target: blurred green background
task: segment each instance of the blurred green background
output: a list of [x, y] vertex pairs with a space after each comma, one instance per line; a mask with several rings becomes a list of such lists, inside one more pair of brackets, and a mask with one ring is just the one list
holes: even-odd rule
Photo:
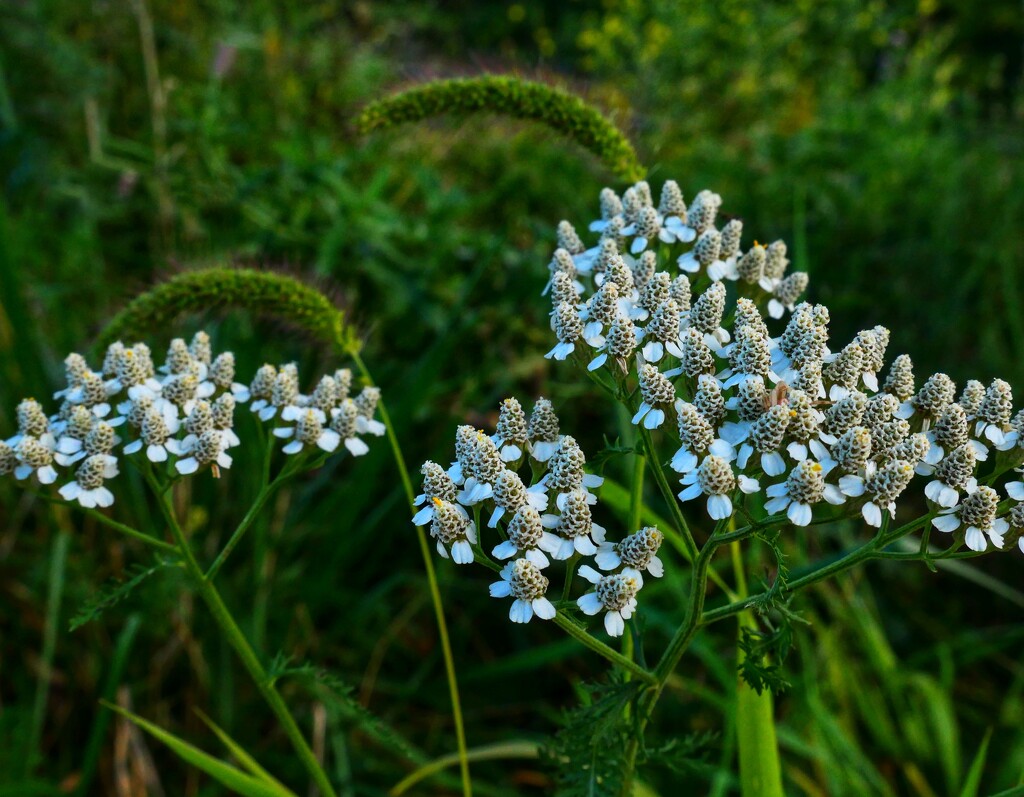
[[[542, 359], [550, 343], [542, 288], [557, 221], [567, 217], [584, 230], [604, 184], [622, 188], [588, 155], [539, 128], [494, 118], [449, 119], [361, 141], [351, 130], [360, 106], [400, 87], [435, 77], [509, 72], [571, 88], [606, 110], [632, 136], [655, 184], [677, 178], [688, 198], [706, 186], [720, 192], [751, 238], [787, 240], [797, 267], [811, 272], [811, 298], [829, 304], [837, 342], [879, 322], [893, 329], [890, 353], [910, 352], [920, 376], [943, 369], [956, 379], [1004, 377], [1024, 391], [1024, 59], [1024, 11], [1017, 0], [715, 2], [652, 0], [589, 2], [221, 2], [13, 0], [0, 9], [0, 437], [13, 431], [16, 401], [57, 388], [66, 352], [85, 349], [106, 320], [134, 294], [181, 267], [234, 261], [302, 273], [334, 294], [364, 331], [369, 362], [390, 403], [411, 464], [449, 457], [456, 423], [492, 423], [500, 397], [552, 396], [569, 431], [596, 450], [617, 425], [576, 376]], [[217, 789], [121, 723], [98, 724], [98, 699], [120, 682], [122, 703], [210, 750], [217, 747], [193, 709], [206, 711], [276, 772], [302, 782], [269, 716], [177, 576], [158, 574], [95, 622], [69, 633], [67, 620], [99, 586], [146, 556], [90, 521], [54, 510], [0, 481], [0, 794], [69, 794], [94, 767], [87, 794], [216, 794]], [[1024, 562], [1018, 552], [940, 574], [881, 564], [812, 591], [796, 603], [809, 621], [784, 667], [792, 686], [776, 703], [788, 793], [814, 795], [939, 795], [959, 793], [983, 740], [992, 736], [974, 795], [1012, 788], [1024, 775]], [[318, 727], [344, 794], [380, 794], [420, 760], [454, 750], [444, 675], [419, 555], [384, 444], [363, 461], [330, 466], [282, 496], [224, 575], [228, 602], [254, 611], [245, 628], [260, 648], [324, 666], [353, 689], [348, 699], [308, 678], [284, 686], [305, 727]], [[487, 574], [440, 568], [472, 745], [520, 739], [543, 741], [576, 699], [578, 681], [603, 669], [550, 627], [513, 628], [486, 595]], [[735, 628], [726, 624], [701, 635], [655, 725], [656, 740], [715, 731], [702, 766], [644, 771], [656, 789], [686, 782], [698, 793], [735, 794], [735, 730], [727, 719], [735, 688]], [[269, 324], [232, 317], [207, 320], [219, 344], [236, 348], [243, 374], [266, 359], [297, 358], [306, 369], [335, 367], [319, 350]], [[192, 524], [213, 550], [252, 489], [244, 456], [223, 484], [196, 483]], [[475, 765], [480, 794], [542, 793], [551, 784], [545, 767], [528, 759]], [[653, 647], [670, 632], [683, 580], [677, 572], [649, 592], [645, 624]], [[45, 615], [56, 529], [74, 527], [56, 625]], [[796, 563], [836, 550], [859, 533], [852, 527], [788, 542]], [[53, 679], [46, 702], [36, 699], [46, 629], [56, 630]], [[194, 319], [180, 329], [151, 330], [155, 351], [205, 321]], [[125, 507], [140, 507], [138, 484], [125, 484]], [[392, 730], [370, 724], [356, 706], [369, 706]], [[415, 793], [451, 793], [444, 778]], [[29, 728], [41, 729], [35, 756]]]

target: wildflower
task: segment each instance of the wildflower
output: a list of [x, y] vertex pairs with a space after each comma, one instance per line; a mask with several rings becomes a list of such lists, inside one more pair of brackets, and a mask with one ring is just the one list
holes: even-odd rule
[[788, 390], [786, 396], [790, 417], [787, 433], [792, 440], [787, 447], [787, 451], [792, 458], [798, 462], [808, 458], [810, 452], [820, 461], [828, 456], [827, 443], [832, 443], [835, 439], [820, 430], [824, 415], [814, 408], [809, 395], [802, 390], [794, 388]]
[[758, 282], [762, 279], [766, 260], [766, 249], [755, 241], [754, 246], [738, 259], [736, 266], [737, 277], [745, 282], [753, 284]]
[[825, 411], [822, 426], [825, 432], [836, 438], [855, 426], [860, 425], [867, 407], [867, 398], [863, 393], [852, 391], [842, 398], [838, 400]]
[[[665, 537], [655, 526], [645, 527], [617, 543], [602, 542], [594, 559], [601, 570], [613, 570], [621, 566], [640, 574], [645, 571], [656, 577], [661, 577], [664, 572], [664, 565], [657, 555]], [[642, 577], [640, 583], [642, 587]]]
[[737, 467], [741, 469], [746, 467], [748, 459], [755, 450], [761, 454], [760, 461], [762, 469], [767, 476], [776, 476], [785, 472], [785, 462], [778, 450], [781, 446], [791, 417], [789, 408], [781, 403], [771, 407], [751, 424], [748, 440], [739, 450], [736, 461]]
[[680, 269], [689, 273], [696, 273], [703, 267], [708, 276], [718, 283], [726, 274], [726, 264], [720, 259], [721, 249], [721, 233], [714, 229], [706, 229], [698, 238], [691, 251], [679, 257], [677, 261]]
[[665, 377], [672, 377], [681, 374], [694, 378], [704, 375], [713, 375], [716, 370], [716, 364], [711, 350], [705, 341], [705, 336], [695, 328], [691, 327], [685, 330], [680, 337], [679, 350], [680, 367], [665, 372]]
[[24, 436], [39, 438], [50, 431], [50, 422], [38, 401], [31, 398], [26, 398], [17, 405], [16, 412], [16, 417], [18, 425], [18, 433], [5, 441], [7, 445], [13, 447], [17, 445]]
[[606, 363], [609, 356], [613, 357], [624, 373], [628, 370], [627, 362], [632, 356], [637, 346], [637, 337], [633, 322], [627, 315], [620, 313], [610, 328], [601, 352], [588, 366], [588, 370], [596, 370]]
[[768, 378], [777, 383], [780, 379], [771, 369], [771, 354], [767, 335], [755, 325], [747, 325], [735, 329], [735, 342], [728, 347], [731, 367], [725, 374], [729, 374], [723, 384], [723, 388], [729, 388], [751, 377], [763, 379]]
[[855, 340], [842, 349], [834, 358], [823, 374], [825, 380], [832, 383], [829, 393], [829, 397], [832, 401], [836, 402], [845, 397], [857, 388], [863, 372], [864, 352], [860, 344]]
[[937, 418], [948, 404], [952, 403], [955, 395], [955, 384], [945, 373], [936, 373], [928, 378], [917, 393], [910, 399], [902, 404], [897, 416], [906, 419], [917, 413], [922, 414], [926, 420]]
[[89, 410], [80, 405], [72, 406], [70, 415], [65, 423], [63, 432], [60, 437], [56, 439], [54, 458], [60, 465], [67, 467], [85, 457], [84, 442], [98, 420]]
[[663, 233], [672, 238], [669, 242], [677, 241], [687, 243], [695, 239], [697, 232], [687, 224], [688, 213], [682, 194], [676, 181], [668, 180], [663, 185], [659, 210], [664, 220], [664, 226]]
[[90, 370], [86, 360], [81, 354], [72, 352], [64, 359], [65, 373], [67, 387], [53, 394], [53, 398], [64, 398], [82, 383], [85, 373]]
[[117, 389], [107, 385], [102, 376], [91, 371], [86, 371], [82, 376], [80, 384], [67, 395], [67, 400], [73, 404], [80, 404], [88, 408], [98, 417], [105, 417], [110, 411], [108, 399]]
[[527, 489], [518, 474], [514, 471], [506, 469], [501, 472], [493, 484], [493, 499], [496, 507], [488, 523], [489, 527], [494, 528], [507, 511], [515, 512], [522, 507], [528, 505], [539, 511], [546, 510], [548, 503], [548, 499], [543, 484], [539, 483]]
[[638, 424], [642, 421], [645, 428], [652, 429], [659, 427], [665, 420], [664, 406], [671, 406], [675, 400], [675, 390], [671, 382], [653, 366], [648, 363], [639, 363], [639, 384], [642, 401], [636, 413], [632, 419], [632, 424]]
[[536, 401], [531, 414], [527, 428], [527, 436], [530, 443], [530, 452], [534, 459], [541, 462], [547, 462], [560, 445], [559, 422], [550, 401], [542, 397]]
[[785, 311], [793, 311], [799, 298], [807, 288], [809, 281], [808, 275], [804, 272], [794, 272], [777, 284], [774, 291], [774, 295], [768, 304], [768, 312], [771, 317], [777, 319], [782, 317]]
[[846, 499], [835, 485], [826, 485], [824, 472], [820, 463], [810, 460], [804, 460], [793, 468], [785, 482], [768, 486], [766, 493], [770, 500], [765, 503], [765, 510], [772, 514], [785, 511], [790, 521], [796, 526], [808, 526], [813, 515], [812, 505], [824, 499], [833, 504], [841, 504]]
[[984, 384], [977, 380], [968, 380], [965, 385], [957, 402], [965, 411], [969, 419], [974, 418], [977, 414], [985, 397], [986, 391]]
[[18, 459], [14, 449], [5, 442], [0, 441], [0, 476], [12, 473], [18, 466]]
[[681, 446], [671, 460], [671, 468], [682, 474], [689, 473], [697, 467], [700, 455], [709, 452], [728, 460], [735, 458], [735, 452], [730, 444], [716, 437], [713, 426], [694, 405], [677, 400], [675, 407], [677, 413], [678, 431], [681, 441]]
[[362, 456], [369, 452], [369, 446], [356, 435], [365, 424], [365, 419], [360, 414], [359, 409], [354, 400], [349, 397], [340, 402], [339, 406], [333, 409], [330, 424], [330, 429], [337, 433], [341, 441], [352, 456]]
[[554, 554], [561, 548], [561, 540], [554, 534], [546, 530], [538, 510], [528, 504], [524, 504], [516, 510], [506, 529], [508, 539], [496, 546], [492, 551], [492, 555], [501, 560], [513, 558], [521, 554], [539, 568], [547, 567], [550, 563], [544, 551]]
[[493, 485], [505, 470], [505, 465], [493, 440], [482, 432], [477, 432], [468, 455], [469, 470], [463, 469], [466, 479], [457, 500], [464, 505], [469, 506], [490, 498], [493, 494]]
[[765, 247], [765, 262], [763, 270], [763, 275], [760, 281], [761, 287], [765, 290], [770, 292], [776, 290], [784, 275], [789, 263], [787, 256], [787, 246], [783, 240], [777, 240]]
[[904, 353], [895, 358], [891, 365], [887, 376], [882, 386], [882, 390], [894, 396], [902, 403], [910, 400], [915, 391], [913, 368], [912, 362], [909, 356]]
[[257, 371], [248, 388], [242, 388], [234, 391], [236, 399], [243, 403], [251, 401], [250, 406], [251, 411], [258, 412], [267, 406], [272, 398], [274, 387], [277, 377], [277, 369], [272, 364], [264, 364]]
[[515, 598], [509, 610], [509, 618], [513, 623], [528, 623], [534, 615], [542, 619], [551, 620], [556, 614], [555, 606], [545, 597], [549, 584], [549, 579], [544, 576], [536, 564], [525, 558], [508, 563], [499, 573], [501, 580], [490, 585], [490, 595], [497, 598], [510, 597]]
[[361, 433], [368, 433], [378, 437], [386, 434], [386, 426], [381, 422], [373, 419], [381, 397], [381, 389], [375, 386], [365, 386], [355, 398], [354, 402], [358, 411], [357, 430]]
[[38, 437], [28, 434], [23, 434], [14, 449], [19, 464], [14, 470], [15, 479], [23, 480], [34, 473], [41, 484], [51, 484], [57, 479], [57, 473], [53, 466], [55, 441], [52, 434], [46, 431]]
[[196, 472], [202, 467], [209, 465], [215, 477], [219, 478], [219, 467], [230, 468], [233, 459], [224, 449], [223, 435], [218, 430], [210, 429], [197, 436], [191, 435], [182, 442], [182, 452], [191, 454], [175, 463], [176, 470], [183, 475], [188, 475]]
[[283, 438], [294, 438], [282, 448], [284, 453], [290, 455], [298, 453], [307, 447], [317, 447], [329, 453], [335, 451], [341, 441], [339, 433], [333, 429], [324, 427], [323, 413], [314, 408], [307, 408], [296, 420], [296, 425], [292, 427], [280, 427], [273, 430], [274, 437]]
[[943, 510], [942, 514], [932, 520], [932, 524], [937, 530], [948, 533], [966, 525], [964, 541], [968, 548], [976, 552], [986, 551], [989, 540], [997, 548], [1002, 548], [1004, 543], [1003, 537], [1010, 528], [1007, 519], [997, 517], [999, 501], [999, 494], [989, 486], [979, 486], [975, 491], [968, 494], [959, 506]]
[[492, 439], [498, 447], [502, 460], [507, 462], [516, 461], [522, 457], [524, 448], [528, 448], [527, 423], [525, 414], [519, 402], [514, 398], [507, 398], [502, 402], [495, 434]]
[[473, 562], [475, 558], [472, 545], [478, 543], [475, 525], [463, 507], [437, 498], [433, 498], [435, 513], [430, 525], [430, 534], [436, 541], [436, 549], [443, 558], [451, 558], [456, 564], [468, 564]]
[[883, 509], [888, 511], [891, 517], [895, 517], [896, 508], [895, 501], [907, 487], [914, 474], [913, 464], [904, 460], [892, 459], [879, 467], [865, 479], [864, 489], [871, 499], [865, 503], [862, 509], [862, 516], [870, 526], [881, 527]]
[[197, 394], [199, 383], [198, 377], [190, 373], [171, 376], [164, 384], [160, 396], [154, 403], [161, 412], [176, 418], [181, 414], [186, 416], [190, 414], [199, 398]]
[[969, 493], [977, 489], [977, 481], [973, 474], [976, 466], [976, 450], [968, 443], [964, 443], [951, 451], [942, 461], [935, 470], [935, 479], [927, 484], [924, 491], [926, 497], [944, 508], [953, 508], [960, 502], [960, 490]]
[[414, 515], [412, 522], [419, 526], [425, 525], [433, 519], [435, 512], [435, 505], [433, 499], [437, 498], [449, 503], [455, 502], [457, 493], [457, 487], [445, 470], [435, 462], [427, 460], [421, 467], [421, 473], [423, 477], [423, 492], [415, 498], [414, 505], [423, 507]]
[[603, 575], [588, 565], [584, 565], [578, 569], [579, 575], [594, 585], [596, 589], [578, 598], [577, 605], [586, 615], [595, 615], [603, 611], [605, 612], [604, 622], [607, 633], [614, 637], [621, 636], [624, 630], [624, 621], [630, 618], [635, 611], [637, 603], [636, 596], [642, 585], [642, 580], [636, 571], [625, 570], [619, 574]]
[[585, 308], [585, 317], [587, 322], [583, 329], [582, 336], [592, 347], [599, 348], [603, 345], [605, 339], [602, 334], [603, 330], [614, 322], [619, 310], [619, 293], [617, 284], [610, 281], [604, 283], [589, 299]]
[[622, 201], [612, 188], [603, 188], [600, 193], [599, 197], [601, 214], [601, 219], [590, 223], [589, 230], [596, 232], [601, 232], [605, 230], [612, 219], [618, 219], [622, 217], [623, 211]]
[[638, 299], [639, 305], [645, 310], [652, 313], [670, 298], [671, 284], [671, 276], [666, 272], [657, 272], [644, 281], [638, 281], [637, 284], [642, 285]]
[[864, 330], [857, 334], [856, 340], [862, 349], [863, 384], [873, 391], [878, 391], [877, 373], [883, 368], [885, 355], [890, 339], [890, 331], [883, 326], [879, 325], [870, 330]]
[[644, 338], [646, 342], [642, 350], [645, 361], [656, 363], [661, 360], [666, 351], [677, 358], [681, 358], [683, 353], [679, 345], [680, 315], [675, 301], [670, 298], [658, 306], [644, 330]]
[[725, 287], [721, 283], [715, 282], [697, 300], [692, 307], [690, 315], [690, 325], [705, 335], [705, 340], [709, 347], [716, 352], [730, 340], [730, 335], [721, 325], [724, 314], [726, 294]]
[[138, 452], [145, 444], [147, 459], [152, 462], [163, 462], [167, 460], [169, 453], [178, 455], [182, 453], [181, 443], [171, 436], [177, 433], [179, 426], [176, 418], [170, 426], [161, 412], [150, 407], [143, 419], [140, 429], [140, 437], [126, 445], [123, 450], [125, 454], [129, 455]]
[[597, 543], [603, 542], [605, 537], [605, 529], [592, 521], [590, 506], [593, 496], [581, 487], [560, 495], [558, 503], [561, 515], [550, 514], [542, 516], [541, 521], [545, 528], [554, 529], [559, 540], [559, 546], [552, 551], [552, 556], [557, 560], [567, 559], [575, 553], [589, 556], [597, 553]]
[[1010, 422], [1013, 410], [1012, 392], [1009, 384], [1000, 379], [995, 379], [989, 386], [977, 411], [977, 420], [975, 430], [976, 435], [991, 441], [997, 450], [1008, 450], [1017, 444], [1017, 433], [1013, 431]]
[[756, 480], [743, 475], [737, 480], [728, 461], [716, 455], [708, 454], [697, 469], [685, 475], [680, 481], [686, 488], [677, 495], [683, 502], [707, 495], [707, 509], [710, 517], [715, 520], [721, 520], [731, 516], [733, 509], [731, 494], [738, 485], [741, 492], [749, 494], [759, 490], [759, 485]]
[[241, 442], [233, 427], [234, 423], [234, 412], [236, 405], [236, 399], [232, 393], [223, 393], [213, 403], [211, 409], [211, 418], [213, 427], [222, 433], [225, 448], [237, 447]]
[[862, 426], [853, 426], [837, 438], [828, 454], [819, 460], [826, 474], [837, 466], [846, 476], [840, 478], [839, 485], [840, 489], [845, 495], [858, 496], [863, 493], [863, 479], [859, 474], [868, 471], [869, 465], [873, 472], [874, 464], [871, 460], [872, 448], [872, 438], [870, 430]]
[[675, 238], [674, 233], [662, 229], [659, 219], [659, 215], [656, 209], [645, 205], [638, 213], [635, 222], [621, 229], [624, 235], [635, 235], [630, 248], [631, 253], [635, 255], [644, 251], [652, 240], [656, 239], [670, 244]]
[[736, 267], [742, 237], [743, 223], [738, 219], [732, 219], [721, 229], [721, 244], [720, 259], [724, 262], [727, 273], [731, 275], [732, 280], [737, 278]]
[[[544, 486], [559, 493], [556, 499], [556, 504], [559, 510], [563, 510], [569, 493], [576, 490], [599, 487], [604, 481], [603, 477], [584, 472], [586, 461], [584, 453], [572, 436], [566, 435], [561, 437], [558, 447], [548, 461], [549, 470], [541, 481]], [[591, 504], [596, 503], [596, 497], [587, 491], [587, 502]]]
[[271, 389], [270, 399], [258, 411], [259, 420], [266, 421], [276, 416], [279, 411], [284, 411], [290, 406], [297, 406], [300, 394], [297, 367], [293, 364], [285, 364], [278, 372]]
[[575, 342], [580, 338], [582, 331], [582, 323], [575, 305], [562, 301], [556, 308], [555, 323], [555, 331], [560, 342], [544, 356], [549, 359], [564, 360], [575, 350]]
[[657, 272], [657, 257], [654, 251], [648, 249], [635, 259], [632, 265], [632, 269], [635, 285], [644, 286], [659, 273], [664, 275], [664, 282], [666, 286], [666, 297], [671, 284], [671, 276], [666, 272]]
[[65, 500], [76, 501], [85, 508], [108, 507], [114, 503], [114, 497], [110, 490], [104, 485], [104, 481], [119, 475], [116, 458], [107, 454], [96, 454], [87, 457], [77, 469], [75, 479], [59, 489], [59, 493]]
[[702, 375], [697, 378], [698, 387], [694, 397], [693, 404], [707, 420], [711, 425], [717, 427], [726, 416], [726, 409], [719, 382], [711, 375]]

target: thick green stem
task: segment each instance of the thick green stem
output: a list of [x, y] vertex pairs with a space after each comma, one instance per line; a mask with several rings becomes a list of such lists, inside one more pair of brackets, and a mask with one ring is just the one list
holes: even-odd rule
[[667, 505], [674, 524], [683, 541], [692, 561], [697, 555], [697, 547], [687, 522], [684, 517], [676, 495], [672, 488], [669, 484], [659, 459], [649, 430], [640, 425], [640, 432], [645, 454], [645, 459]]
[[193, 552], [185, 533], [176, 519], [169, 503], [169, 497], [162, 495], [158, 484], [151, 473], [146, 473], [147, 479], [156, 494], [161, 511], [172, 532], [190, 577], [228, 642], [235, 651], [265, 701], [277, 718], [300, 760], [324, 797], [337, 797], [327, 776], [265, 669], [212, 583], [208, 581]]
[[[422, 527], [416, 526], [416, 532], [435, 614], [441, 648], [444, 661], [452, 708], [463, 793], [464, 797], [471, 797], [472, 789], [466, 736], [454, 660], [441, 595], [434, 568], [431, 549]], [[415, 493], [399, 442], [385, 404], [382, 399], [378, 404], [378, 410], [385, 427], [392, 453], [411, 513], [416, 514]], [[351, 349], [350, 354], [362, 376], [373, 384], [372, 376], [357, 351]]]

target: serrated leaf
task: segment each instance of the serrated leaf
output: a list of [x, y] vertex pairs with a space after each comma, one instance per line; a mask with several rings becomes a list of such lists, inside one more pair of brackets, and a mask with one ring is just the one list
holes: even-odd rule
[[127, 568], [125, 577], [109, 581], [79, 609], [70, 621], [70, 631], [74, 631], [98, 618], [103, 612], [126, 598], [136, 587], [155, 573], [172, 565], [173, 561], [161, 560], [152, 566], [134, 565]]
[[297, 797], [294, 793], [282, 786], [264, 782], [210, 755], [157, 726], [119, 706], [103, 701], [103, 705], [122, 716], [128, 719], [166, 745], [185, 762], [204, 772], [219, 783], [245, 797]]

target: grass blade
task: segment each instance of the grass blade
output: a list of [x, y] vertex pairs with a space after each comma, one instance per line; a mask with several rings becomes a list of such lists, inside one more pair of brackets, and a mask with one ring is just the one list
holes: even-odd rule
[[249, 754], [222, 729], [217, 725], [203, 712], [195, 707], [195, 712], [218, 738], [242, 766], [252, 775], [262, 781], [286, 791], [286, 787], [282, 784], [268, 772]]
[[992, 732], [991, 727], [986, 733], [973, 760], [960, 793], [960, 797], [977, 797], [979, 793]]
[[142, 718], [118, 706], [105, 701], [104, 705], [131, 721], [166, 745], [185, 762], [204, 772], [219, 783], [245, 797], [295, 797], [294, 793], [280, 785], [259, 780], [212, 756]]

